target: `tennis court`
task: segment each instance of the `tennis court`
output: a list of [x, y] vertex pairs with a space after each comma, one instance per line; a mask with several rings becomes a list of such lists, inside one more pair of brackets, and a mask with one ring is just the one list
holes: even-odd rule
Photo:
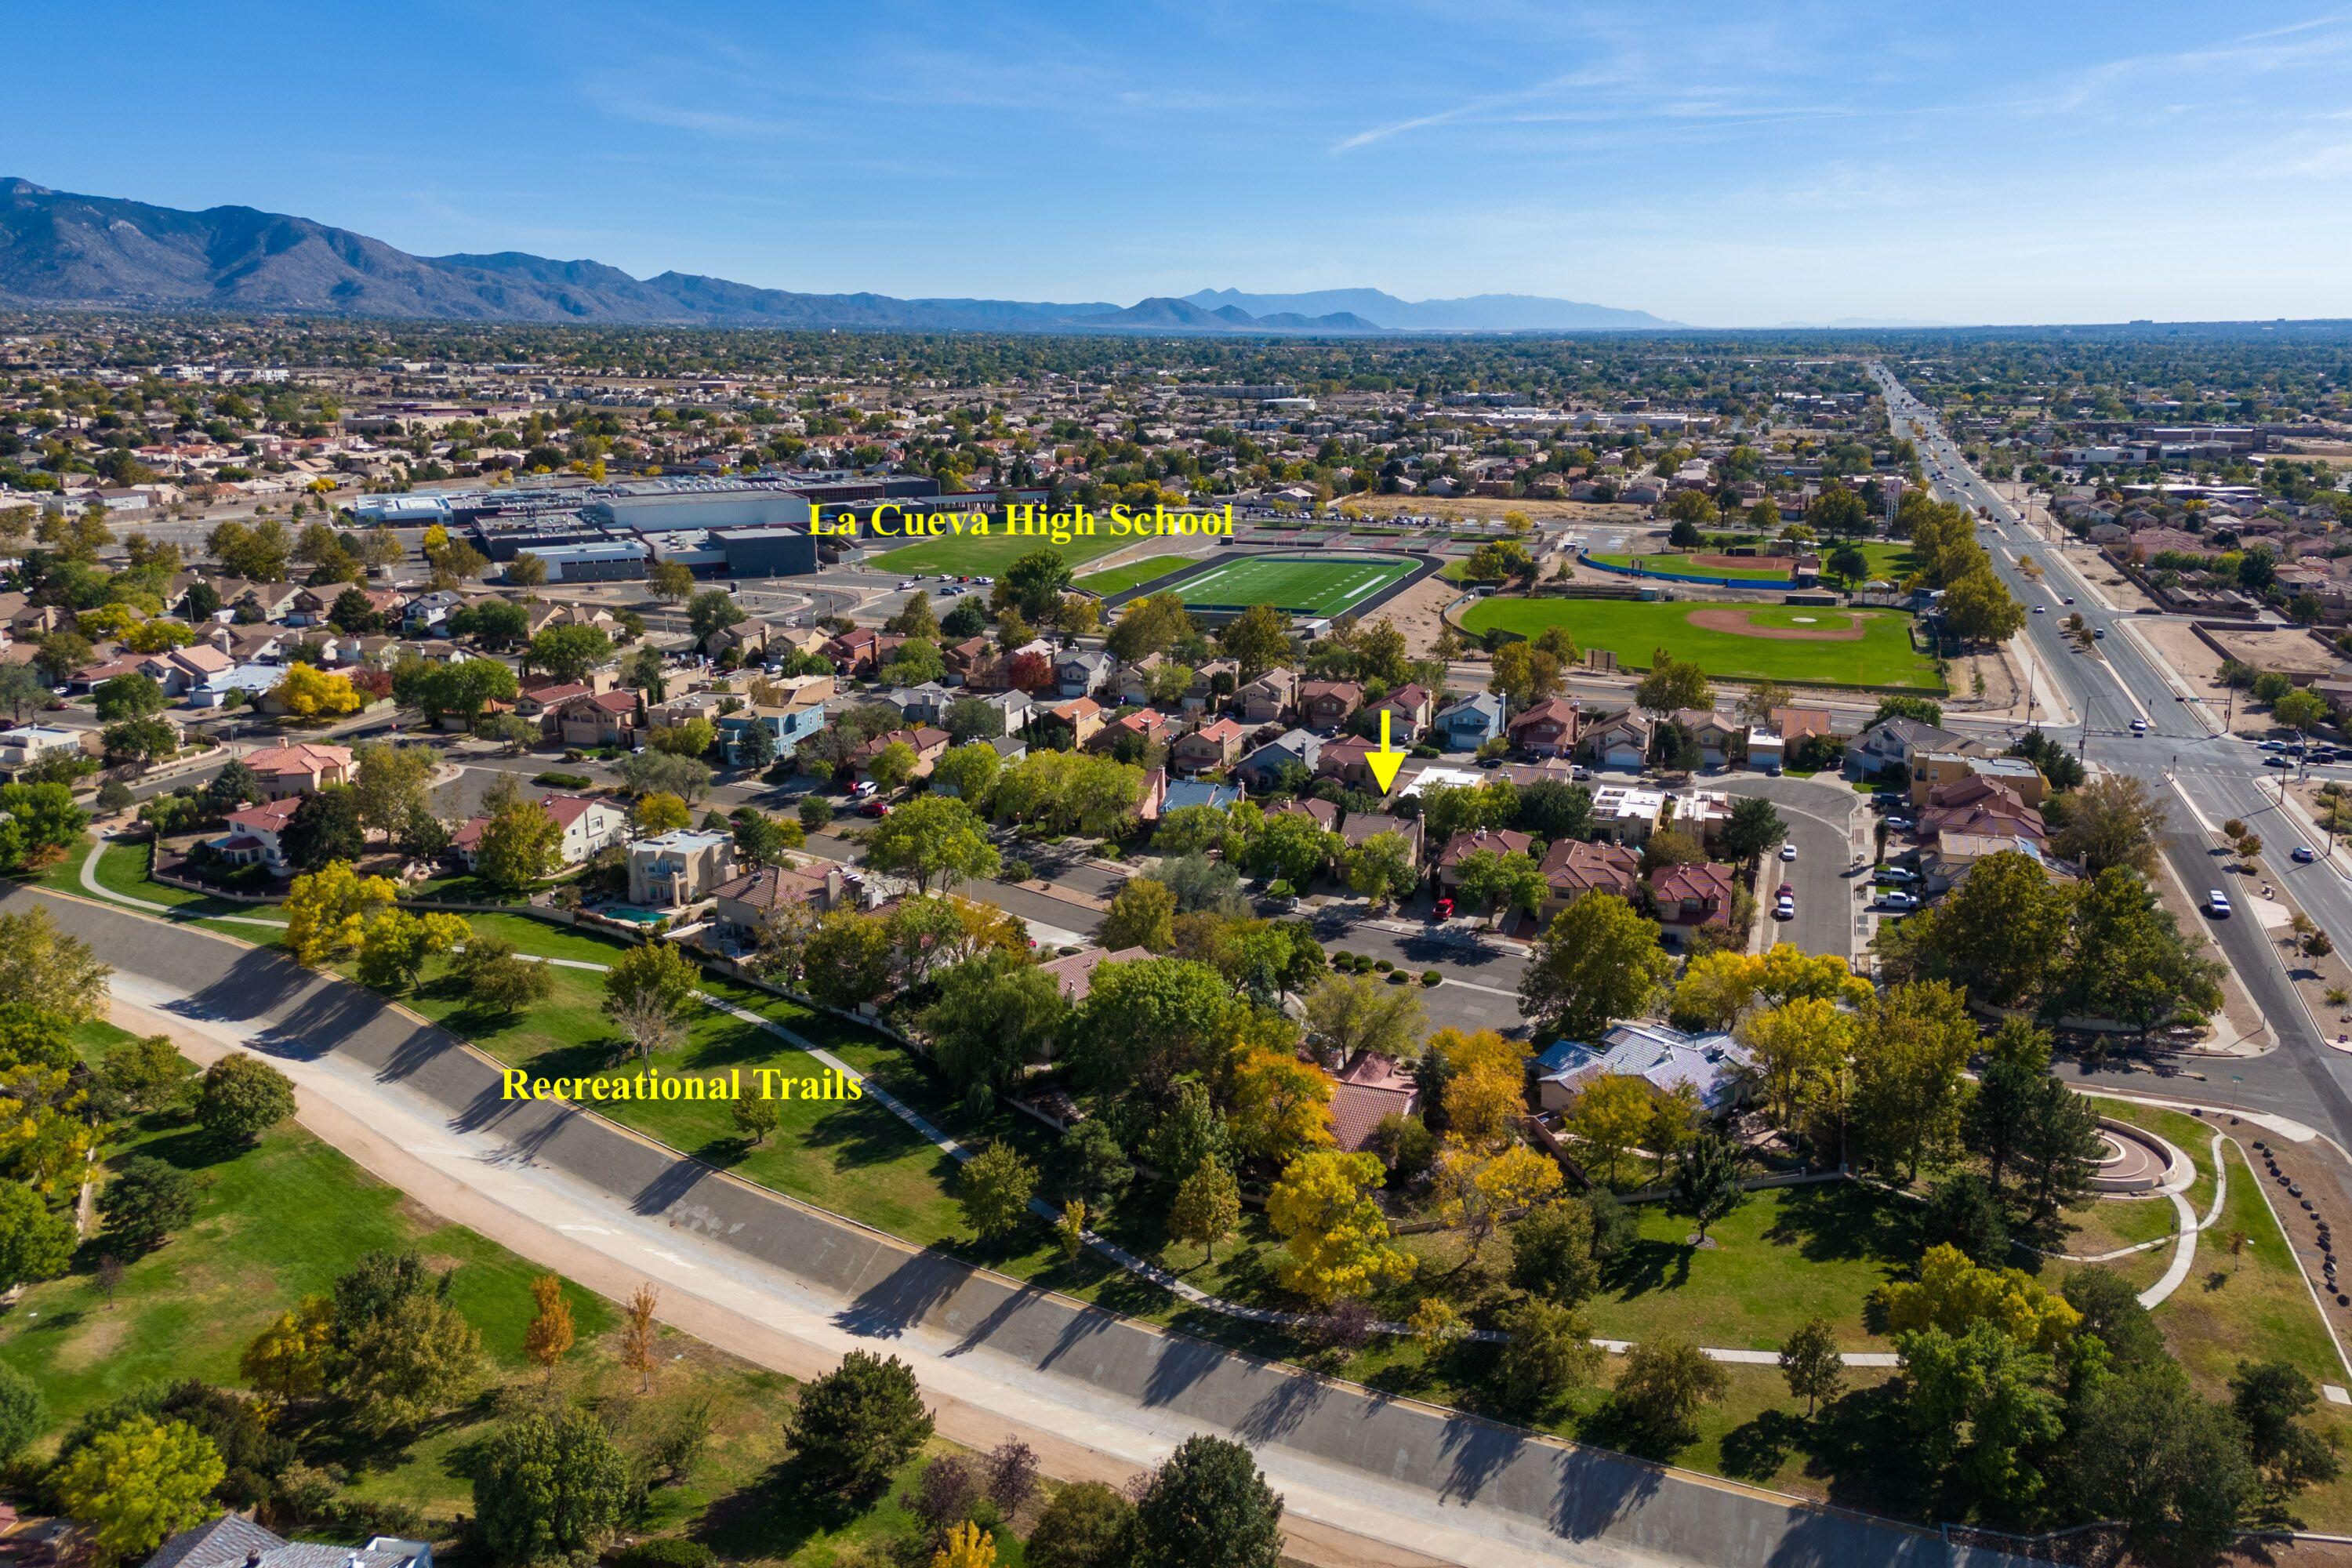
[[1260, 555], [1233, 561], [1168, 589], [1180, 595], [1188, 605], [1206, 609], [1243, 609], [1264, 603], [1291, 614], [1333, 617], [1413, 572], [1413, 562], [1385, 556], [1289, 556]]

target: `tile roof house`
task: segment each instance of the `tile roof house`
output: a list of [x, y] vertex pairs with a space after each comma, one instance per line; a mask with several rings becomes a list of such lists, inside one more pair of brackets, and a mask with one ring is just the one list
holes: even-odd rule
[[1150, 950], [1139, 945], [1114, 951], [1095, 947], [1043, 963], [1036, 968], [1052, 978], [1066, 1001], [1075, 1005], [1085, 1001], [1089, 994], [1095, 971], [1104, 963], [1125, 963], [1147, 960], [1153, 956]]
[[1232, 718], [1222, 718], [1179, 737], [1170, 747], [1170, 767], [1180, 773], [1193, 773], [1230, 767], [1237, 758], [1247, 730]]
[[1566, 837], [1551, 845], [1540, 867], [1547, 884], [1547, 895], [1539, 912], [1546, 921], [1586, 892], [1605, 892], [1632, 900], [1641, 887], [1640, 856], [1633, 850], [1609, 841], [1589, 842]]
[[1298, 700], [1299, 678], [1288, 668], [1276, 668], [1241, 686], [1235, 695], [1235, 703], [1243, 721], [1252, 726], [1290, 720]]
[[1297, 699], [1302, 724], [1307, 728], [1326, 732], [1338, 730], [1363, 703], [1363, 687], [1353, 681], [1306, 681], [1299, 686]]
[[1360, 1052], [1334, 1075], [1334, 1090], [1328, 1108], [1335, 1146], [1343, 1152], [1365, 1150], [1380, 1122], [1388, 1116], [1407, 1117], [1419, 1107], [1419, 1088], [1412, 1074], [1390, 1058], [1372, 1052]]
[[1538, 1106], [1547, 1110], [1567, 1110], [1586, 1085], [1602, 1076], [1641, 1078], [1663, 1094], [1681, 1083], [1690, 1083], [1710, 1111], [1735, 1108], [1745, 1096], [1749, 1052], [1727, 1033], [1689, 1035], [1658, 1023], [1627, 1022], [1612, 1027], [1597, 1046], [1562, 1039], [1534, 1058]]
[[1915, 754], [1921, 752], [1964, 752], [1981, 749], [1960, 735], [1914, 719], [1897, 717], [1885, 720], [1864, 730], [1847, 746], [1847, 762], [1868, 775], [1897, 767], [1908, 769]]
[[607, 746], [634, 744], [637, 727], [638, 693], [625, 689], [582, 694], [566, 700], [542, 718], [542, 724], [551, 723], [554, 734], [566, 745]]
[[290, 1542], [238, 1513], [229, 1512], [166, 1539], [145, 1562], [143, 1568], [434, 1568], [430, 1543], [377, 1535], [360, 1547]]
[[1237, 776], [1253, 788], [1264, 789], [1271, 786], [1277, 771], [1286, 761], [1297, 761], [1311, 773], [1319, 759], [1324, 742], [1322, 738], [1305, 729], [1293, 729], [1254, 751], [1236, 766]]
[[1525, 755], [1538, 757], [1560, 757], [1571, 754], [1576, 745], [1581, 717], [1580, 705], [1570, 699], [1551, 696], [1531, 705], [1509, 721], [1506, 731], [1515, 749]]
[[353, 753], [346, 747], [301, 742], [292, 745], [266, 748], [248, 754], [244, 760], [258, 779], [265, 798], [273, 800], [292, 795], [314, 793], [330, 785], [350, 783]]
[[[627, 813], [609, 798], [569, 794], [549, 794], [535, 802], [562, 830], [557, 851], [559, 867], [578, 866], [606, 847], [627, 841], [630, 822]], [[480, 839], [490, 820], [488, 816], [474, 816], [451, 836], [449, 849], [469, 870], [475, 869]]]
[[1068, 731], [1073, 749], [1084, 749], [1106, 722], [1104, 706], [1091, 697], [1079, 697], [1071, 700], [1045, 708], [1030, 720], [1031, 724], [1051, 724]]
[[1423, 825], [1419, 818], [1409, 819], [1380, 812], [1351, 812], [1339, 827], [1341, 837], [1349, 849], [1356, 847], [1384, 833], [1395, 835], [1404, 841], [1409, 864], [1417, 869], [1421, 861], [1423, 839]]
[[776, 909], [804, 902], [822, 914], [849, 898], [854, 902], [859, 880], [838, 865], [819, 862], [821, 868], [804, 869], [761, 866], [717, 885], [710, 892], [714, 900], [713, 920], [724, 934], [743, 942], [756, 940], [763, 924]]
[[1924, 839], [1948, 833], [1992, 834], [2028, 837], [2038, 843], [2047, 837], [2042, 813], [2021, 799], [2017, 791], [2002, 781], [1987, 778], [1972, 778], [1938, 786], [1930, 792], [1918, 820], [1918, 835]]
[[1335, 779], [1351, 788], [1378, 793], [1378, 783], [1372, 776], [1368, 760], [1378, 749], [1376, 742], [1355, 737], [1328, 740], [1321, 749], [1314, 772], [1316, 777]]
[[1473, 852], [1483, 850], [1502, 854], [1527, 854], [1533, 841], [1530, 836], [1512, 830], [1480, 828], [1455, 833], [1441, 850], [1435, 864], [1439, 885], [1450, 893], [1459, 885], [1458, 867], [1462, 859]]
[[1598, 720], [1586, 728], [1580, 742], [1596, 764], [1606, 769], [1638, 772], [1646, 764], [1654, 727], [1648, 716], [1630, 710]]
[[947, 731], [929, 727], [896, 730], [871, 737], [852, 751], [849, 760], [856, 776], [862, 779], [870, 777], [871, 765], [891, 743], [905, 743], [915, 754], [914, 778], [928, 777], [937, 761], [948, 749], [953, 739]]
[[292, 795], [237, 810], [225, 817], [228, 832], [208, 843], [211, 849], [236, 865], [259, 864], [279, 874], [290, 874], [293, 867], [282, 849], [281, 834], [301, 804], [301, 795]]
[[1685, 938], [1705, 925], [1728, 923], [1733, 907], [1734, 872], [1732, 867], [1717, 861], [1663, 868], [1650, 877], [1648, 886], [1664, 937]]
[[[1395, 689], [1370, 709], [1374, 713], [1390, 713], [1390, 733], [1393, 744], [1403, 746], [1416, 740], [1430, 722], [1435, 709], [1435, 697], [1427, 688], [1416, 683], [1409, 683]], [[1379, 733], [1376, 720], [1370, 732], [1375, 739]]]
[[180, 697], [235, 666], [237, 660], [218, 647], [204, 643], [198, 643], [146, 657], [137, 668], [155, 680], [167, 697]]

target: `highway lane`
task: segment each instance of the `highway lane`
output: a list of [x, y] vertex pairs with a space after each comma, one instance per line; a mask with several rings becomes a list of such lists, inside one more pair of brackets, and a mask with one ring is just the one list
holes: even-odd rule
[[[2292, 846], [2309, 838], [2277, 805], [2276, 771], [2263, 768], [2255, 747], [2216, 734], [2200, 705], [2185, 701], [2172, 681], [2119, 626], [2132, 617], [2101, 608], [2072, 560], [2032, 537], [2012, 508], [1972, 469], [1934, 420], [1882, 366], [1874, 366], [1898, 435], [1916, 433], [1937, 493], [1990, 516], [1979, 535], [2010, 547], [1991, 550], [1996, 571], [2027, 605], [2048, 595], [2017, 569], [2011, 556], [2030, 552], [2059, 595], [2073, 594], [2087, 625], [2110, 628], [2095, 658], [2066, 651], [2056, 609], [2029, 618], [2025, 634], [2085, 722], [2052, 732], [2072, 738], [2087, 762], [2139, 778], [2172, 808], [2160, 851], [2195, 899], [2225, 881], [2218, 869], [2218, 825], [2234, 816], [2253, 824], [2264, 837], [2266, 874], [2282, 879], [2322, 925], [2352, 934], [2352, 889], [2332, 865], [2294, 866]], [[2204, 919], [2206, 932], [2237, 972], [2277, 1039], [2277, 1048], [2257, 1058], [2229, 1061], [2165, 1053], [2084, 1070], [2084, 1079], [2147, 1090], [2148, 1064], [2172, 1078], [2165, 1089], [2185, 1100], [2273, 1110], [2321, 1127], [2341, 1143], [2352, 1147], [2352, 1057], [2326, 1047], [2255, 921], [2243, 913], [2227, 920]], [[2147, 736], [2130, 733], [2132, 717], [2148, 721]]]

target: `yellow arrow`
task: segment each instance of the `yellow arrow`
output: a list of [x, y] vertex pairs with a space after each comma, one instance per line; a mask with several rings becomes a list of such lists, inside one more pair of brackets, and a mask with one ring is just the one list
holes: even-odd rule
[[1391, 749], [1390, 733], [1391, 710], [1383, 709], [1381, 712], [1381, 747], [1378, 752], [1368, 754], [1366, 761], [1381, 790], [1385, 794], [1391, 786], [1405, 754]]

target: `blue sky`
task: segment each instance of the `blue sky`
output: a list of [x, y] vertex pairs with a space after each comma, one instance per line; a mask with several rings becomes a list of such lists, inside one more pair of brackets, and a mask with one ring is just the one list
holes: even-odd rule
[[356, 228], [417, 253], [512, 248], [808, 290], [1118, 300], [1223, 285], [1265, 291], [1370, 285], [1411, 298], [1501, 290], [1560, 295], [1711, 325], [1856, 318], [1985, 321], [2352, 316], [2352, 13], [2262, 4], [1692, 5], [1388, 4], [758, 5], [311, 0], [308, 5], [11, 5], [11, 101], [0, 174], [184, 207], [238, 202]]

